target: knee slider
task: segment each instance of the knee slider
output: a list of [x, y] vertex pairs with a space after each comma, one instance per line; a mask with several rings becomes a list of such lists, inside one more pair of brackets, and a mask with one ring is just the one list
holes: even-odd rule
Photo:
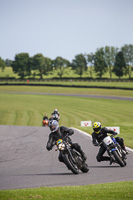
[[96, 158], [98, 162], [101, 162], [101, 158], [98, 154], [96, 157]]

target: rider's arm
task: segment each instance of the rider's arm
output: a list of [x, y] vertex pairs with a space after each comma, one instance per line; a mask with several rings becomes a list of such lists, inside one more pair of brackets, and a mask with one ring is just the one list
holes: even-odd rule
[[72, 129], [66, 128], [68, 127], [61, 126], [60, 129], [62, 133], [64, 133], [65, 136], [67, 134], [70, 135], [74, 134], [74, 130]]
[[49, 152], [52, 148], [54, 143], [54, 142], [52, 137], [50, 135], [49, 137], [49, 141], [48, 139], [47, 146], [46, 147]]
[[94, 146], [98, 146], [99, 144], [97, 141], [96, 137], [95, 136], [93, 132], [92, 135], [92, 142]]
[[114, 136], [118, 134], [118, 133], [113, 130], [108, 129], [105, 127], [103, 128], [105, 132], [110, 134], [114, 135]]
[[73, 129], [69, 129], [68, 132], [69, 136], [70, 135], [74, 134], [74, 130]]
[[70, 135], [74, 134], [74, 130], [72, 129], [70, 129], [66, 128], [66, 133], [68, 133]]

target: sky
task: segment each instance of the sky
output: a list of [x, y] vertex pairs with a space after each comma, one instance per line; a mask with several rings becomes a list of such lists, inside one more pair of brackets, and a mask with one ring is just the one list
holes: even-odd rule
[[31, 57], [41, 52], [47, 58], [54, 59], [59, 56], [70, 61], [70, 62], [79, 54], [86, 54], [95, 53], [98, 48], [109, 46], [121, 48], [124, 44], [133, 44], [133, 0], [0, 0], [0, 57], [5, 60], [6, 59], [14, 60], [16, 54], [23, 53], [28, 53], [30, 57]]

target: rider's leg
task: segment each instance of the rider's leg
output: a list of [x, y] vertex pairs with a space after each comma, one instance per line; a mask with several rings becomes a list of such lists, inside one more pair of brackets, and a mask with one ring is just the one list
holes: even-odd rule
[[105, 161], [110, 161], [110, 157], [106, 156], [103, 156], [104, 152], [105, 154], [106, 148], [103, 146], [101, 146], [97, 155], [96, 158], [98, 162]]
[[127, 154], [128, 154], [128, 150], [127, 152], [124, 142], [124, 139], [120, 137], [117, 137], [115, 138], [118, 143], [119, 143], [122, 148], [126, 153]]
[[84, 161], [85, 159], [86, 161], [87, 157], [84, 152], [81, 148], [81, 146], [77, 143], [73, 143], [72, 142], [71, 147], [77, 150], [81, 155]]

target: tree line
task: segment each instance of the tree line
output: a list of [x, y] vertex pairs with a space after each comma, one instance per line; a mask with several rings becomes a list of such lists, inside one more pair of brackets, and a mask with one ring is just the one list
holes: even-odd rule
[[127, 44], [119, 48], [107, 46], [100, 48], [97, 49], [95, 53], [85, 54], [80, 54], [76, 55], [72, 61], [72, 62], [68, 61], [68, 60], [58, 56], [53, 60], [49, 58], [44, 56], [40, 53], [37, 54], [32, 57], [30, 57], [28, 53], [22, 53], [16, 54], [14, 60], [12, 61], [8, 59], [4, 61], [0, 56], [0, 67], [3, 71], [6, 65], [7, 66], [11, 66], [14, 72], [15, 73], [19, 75], [22, 80], [25, 76], [30, 76], [33, 71], [33, 76], [35, 76], [37, 70], [41, 80], [43, 77], [43, 75], [48, 75], [49, 71], [57, 70], [58, 74], [60, 78], [65, 74], [65, 69], [70, 66], [72, 70], [81, 77], [82, 77], [83, 73], [87, 71], [89, 65], [89, 70], [91, 78], [93, 78], [93, 72], [95, 72], [98, 78], [102, 78], [103, 75], [108, 71], [109, 71], [110, 79], [112, 78], [112, 73], [113, 73], [120, 78], [124, 75], [128, 75], [129, 79], [131, 78], [131, 74], [133, 69], [133, 45], [131, 44], [127, 45]]

